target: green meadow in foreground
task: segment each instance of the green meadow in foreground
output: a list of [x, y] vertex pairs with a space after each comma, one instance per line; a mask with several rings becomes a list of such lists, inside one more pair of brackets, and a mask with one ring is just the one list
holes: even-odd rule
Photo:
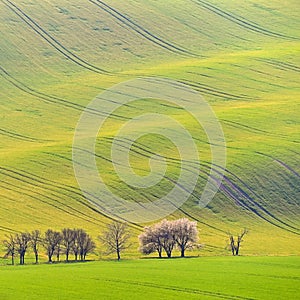
[[199, 257], [197, 258], [175, 259], [153, 259], [114, 261], [99, 261], [73, 264], [41, 265], [32, 265], [12, 267], [8, 266], [0, 268], [0, 296], [1, 300], [18, 299], [109, 299], [240, 299], [296, 299], [300, 292], [300, 272], [299, 267], [300, 257]]

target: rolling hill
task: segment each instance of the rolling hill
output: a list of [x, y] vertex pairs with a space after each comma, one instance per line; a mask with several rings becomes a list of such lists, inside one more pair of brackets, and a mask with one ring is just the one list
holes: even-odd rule
[[[89, 201], [80, 190], [73, 171], [72, 152], [74, 132], [81, 114], [87, 105], [104, 90], [118, 83], [141, 77], [157, 77], [170, 78], [195, 90], [211, 105], [222, 126], [226, 142], [227, 168], [211, 164], [209, 144], [204, 132], [196, 128], [193, 120], [184, 111], [155, 99], [142, 99], [117, 110], [108, 118], [96, 144], [96, 163], [111, 191], [129, 201], [153, 201], [168, 192], [176, 183], [180, 168], [179, 153], [171, 142], [157, 135], [141, 137], [135, 143], [123, 137], [118, 137], [119, 147], [131, 145], [130, 157], [134, 171], [143, 176], [149, 174], [149, 158], [155, 153], [165, 157], [168, 165], [166, 176], [155, 186], [145, 189], [138, 189], [124, 183], [116, 174], [111, 162], [110, 151], [114, 136], [127, 120], [142, 113], [153, 112], [163, 113], [181, 122], [191, 133], [201, 154], [201, 167], [198, 183], [189, 200], [169, 217], [185, 216], [198, 221], [202, 242], [206, 245], [202, 253], [217, 255], [224, 253], [227, 231], [238, 232], [245, 226], [250, 231], [242, 253], [254, 255], [266, 254], [279, 255], [300, 254], [300, 196], [299, 103], [300, 42], [299, 3], [292, 0], [283, 5], [281, 1], [218, 1], [214, 0], [116, 1], [64, 1], [20, 1], [0, 0], [0, 21], [1, 27], [0, 52], [1, 158], [0, 177], [0, 239], [8, 233], [26, 230], [81, 226], [95, 237], [111, 219]], [[205, 208], [199, 209], [196, 204], [211, 168], [215, 173], [224, 172], [224, 177], [219, 191]], [[132, 224], [133, 230], [138, 234], [142, 224]], [[136, 244], [131, 252], [136, 253]]]

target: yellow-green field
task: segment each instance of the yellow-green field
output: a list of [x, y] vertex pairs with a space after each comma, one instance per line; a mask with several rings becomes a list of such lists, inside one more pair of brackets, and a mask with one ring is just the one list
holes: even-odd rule
[[[241, 252], [246, 255], [300, 255], [300, 202], [299, 99], [300, 46], [299, 1], [254, 1], [204, 1], [200, 0], [128, 1], [12, 1], [2, 0], [0, 4], [1, 37], [0, 42], [0, 106], [1, 110], [0, 171], [0, 240], [7, 234], [26, 230], [71, 227], [83, 227], [95, 238], [110, 220], [95, 209], [82, 195], [75, 178], [72, 163], [72, 146], [74, 131], [81, 113], [89, 102], [105, 89], [123, 81], [144, 76], [158, 76], [180, 81], [194, 88], [210, 103], [222, 125], [227, 143], [227, 164], [222, 187], [206, 208], [198, 209], [194, 200], [200, 197], [210, 164], [210, 156], [206, 137], [186, 114], [173, 107], [160, 106], [160, 102], [141, 100], [128, 107], [123, 107], [115, 114], [126, 117], [149, 111], [156, 111], [172, 116], [189, 128], [193, 137], [197, 136], [197, 146], [201, 153], [202, 172], [198, 185], [188, 201], [169, 218], [184, 216], [198, 221], [203, 255], [218, 255], [228, 253], [225, 249], [228, 230], [236, 233], [246, 226], [249, 230]], [[168, 191], [173, 185], [165, 181], [145, 192], [122, 183], [116, 175], [110, 161], [110, 140], [124, 121], [111, 117], [97, 143], [97, 163], [112, 191], [131, 201], [153, 200]], [[138, 140], [143, 146], [172, 160], [178, 158], [178, 151], [166, 140], [153, 136]], [[141, 176], [149, 173], [149, 156], [134, 144], [131, 164]], [[142, 228], [133, 224], [134, 243], [128, 255], [137, 257], [137, 236]], [[177, 178], [178, 164], [170, 164], [166, 173]]]

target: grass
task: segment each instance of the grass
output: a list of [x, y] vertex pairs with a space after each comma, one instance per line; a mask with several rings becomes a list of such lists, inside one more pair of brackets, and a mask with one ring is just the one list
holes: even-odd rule
[[299, 266], [299, 257], [214, 257], [208, 258], [202, 257], [198, 258], [174, 259], [151, 259], [112, 261], [99, 261], [73, 264], [41, 265], [30, 265], [13, 267], [9, 266], [0, 268], [0, 281], [1, 287], [0, 296], [2, 300], [18, 299], [159, 299], [281, 299], [296, 299], [300, 291], [299, 286], [300, 275]]

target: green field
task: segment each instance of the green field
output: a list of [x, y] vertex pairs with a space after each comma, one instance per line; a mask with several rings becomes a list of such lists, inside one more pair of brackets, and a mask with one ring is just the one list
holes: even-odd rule
[[[135, 189], [121, 181], [115, 173], [110, 160], [111, 139], [124, 122], [122, 118], [154, 110], [171, 116], [182, 122], [197, 140], [202, 166], [199, 182], [189, 200], [168, 218], [186, 217], [198, 221], [201, 243], [205, 244], [203, 255], [224, 255], [228, 230], [236, 233], [246, 226], [250, 230], [241, 253], [248, 255], [300, 255], [299, 154], [300, 133], [299, 118], [300, 104], [299, 78], [300, 66], [299, 3], [295, 0], [288, 1], [284, 6], [281, 1], [205, 1], [199, 0], [133, 1], [14, 1], [2, 0], [0, 4], [1, 37], [0, 42], [0, 97], [1, 122], [0, 157], [0, 240], [7, 234], [26, 230], [71, 227], [82, 227], [96, 238], [110, 220], [94, 207], [81, 193], [74, 175], [72, 160], [72, 142], [75, 128], [81, 113], [89, 102], [105, 89], [117, 83], [143, 76], [167, 77], [185, 83], [199, 92], [213, 108], [223, 127], [227, 145], [227, 163], [224, 180], [220, 190], [206, 208], [200, 209], [194, 204], [200, 198], [208, 171], [211, 166], [208, 143], [204, 133], [196, 129], [192, 120], [184, 113], [174, 107], [162, 106], [160, 102], [141, 100], [128, 107], [122, 107], [117, 113], [121, 118], [110, 117], [96, 146], [97, 162], [110, 189], [118, 195], [130, 201], [152, 201], [172, 189], [172, 184], [164, 178], [160, 183], [149, 190]], [[154, 136], [142, 138], [133, 144], [131, 160], [134, 171], [141, 175], [149, 174], [149, 151], [161, 154], [171, 161], [178, 159], [178, 152], [168, 140]], [[137, 256], [137, 237], [142, 227], [132, 224], [134, 246], [129, 252], [129, 256]], [[167, 176], [176, 179], [179, 164], [169, 164]]]
[[143, 299], [281, 299], [297, 300], [300, 292], [299, 283], [300, 278], [299, 257], [213, 257], [209, 258], [200, 257], [196, 258], [163, 260], [155, 259], [92, 262], [74, 264], [42, 265], [32, 265], [20, 267], [0, 267], [0, 298], [4, 300], [13, 299]]

